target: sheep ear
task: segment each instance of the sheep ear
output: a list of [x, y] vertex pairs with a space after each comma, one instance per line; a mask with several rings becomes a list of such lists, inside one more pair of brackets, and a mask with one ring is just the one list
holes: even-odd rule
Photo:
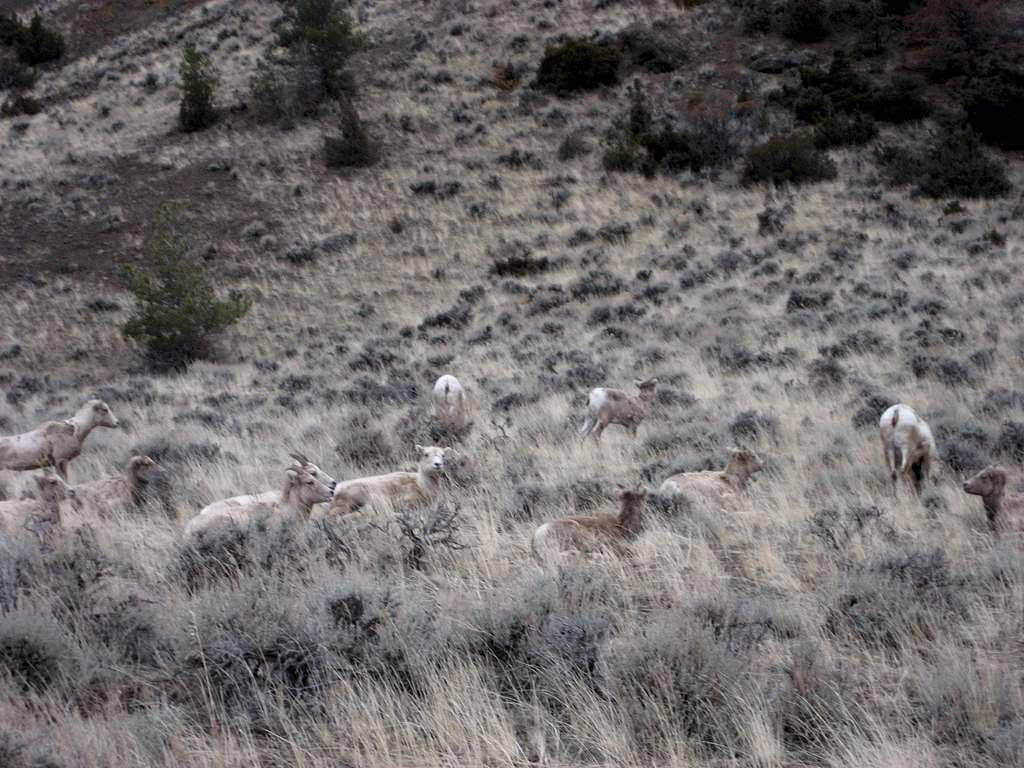
[[634, 385], [638, 388], [642, 387], [644, 383], [643, 381], [638, 379], [634, 379]]
[[419, 454], [423, 454], [424, 450], [423, 446], [419, 444], [415, 444], [414, 448], [417, 453]]
[[289, 469], [286, 474], [290, 478], [288, 479], [294, 480], [298, 478], [299, 476], [297, 472], [293, 469]]

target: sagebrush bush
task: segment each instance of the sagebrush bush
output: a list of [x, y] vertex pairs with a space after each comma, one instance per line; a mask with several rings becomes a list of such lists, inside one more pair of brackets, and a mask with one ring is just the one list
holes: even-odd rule
[[1006, 195], [1012, 188], [1003, 165], [986, 154], [976, 135], [969, 127], [947, 122], [933, 133], [924, 151], [919, 153], [891, 146], [881, 148], [875, 156], [880, 168], [890, 183], [897, 186], [913, 184], [921, 194], [930, 197], [992, 198]]
[[146, 358], [154, 369], [163, 371], [184, 369], [194, 360], [206, 358], [211, 354], [213, 337], [238, 321], [249, 310], [250, 302], [245, 298], [218, 299], [215, 289], [203, 271], [192, 260], [192, 244], [185, 235], [166, 229], [150, 240], [154, 265], [148, 270], [129, 268], [123, 273], [126, 286], [135, 298], [135, 309], [123, 328], [124, 335], [143, 346]]
[[743, 7], [743, 30], [749, 34], [768, 34], [772, 29], [775, 13], [774, 0], [744, 0]]
[[1021, 129], [1021, 124], [1024, 119], [1024, 70], [1014, 70], [1002, 67], [992, 74], [972, 80], [964, 87], [961, 97], [968, 123], [984, 142], [1010, 150], [1024, 149], [1024, 133]]
[[658, 28], [651, 28], [633, 24], [618, 34], [618, 41], [628, 66], [643, 69], [653, 74], [662, 74], [676, 70], [686, 62], [687, 56], [680, 40], [676, 38], [672, 27]]
[[816, 147], [811, 137], [802, 132], [774, 137], [751, 149], [746, 155], [741, 176], [743, 183], [803, 184], [834, 179], [838, 175], [835, 163]]
[[64, 627], [43, 609], [26, 608], [5, 613], [0, 622], [0, 672], [11, 676], [14, 682], [26, 690], [42, 690], [56, 682], [63, 676], [73, 671], [76, 659], [74, 649]]
[[821, 0], [787, 0], [783, 10], [783, 31], [786, 36], [796, 41], [806, 43], [818, 42], [826, 38], [830, 32], [827, 21], [827, 9]]
[[567, 95], [581, 91], [592, 90], [601, 86], [613, 85], [618, 82], [622, 56], [614, 47], [571, 38], [561, 44], [547, 47], [538, 69], [536, 83], [539, 88], [557, 95]]
[[336, 168], [341, 167], [367, 167], [378, 161], [378, 148], [368, 135], [353, 104], [346, 102], [341, 105], [340, 127], [342, 131], [337, 135], [324, 136], [325, 160], [328, 167]]
[[193, 43], [185, 46], [180, 69], [182, 95], [179, 107], [178, 124], [180, 131], [191, 132], [202, 130], [212, 124], [216, 118], [213, 100], [217, 79], [209, 54], [199, 52]]

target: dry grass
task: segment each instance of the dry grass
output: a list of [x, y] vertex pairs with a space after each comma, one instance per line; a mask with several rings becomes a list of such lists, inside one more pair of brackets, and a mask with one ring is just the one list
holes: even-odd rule
[[[513, 10], [495, 3], [362, 4], [357, 24], [372, 42], [357, 64], [361, 112], [385, 151], [381, 166], [344, 177], [325, 171], [319, 152], [330, 114], [284, 133], [231, 116], [204, 134], [172, 135], [178, 93], [170, 84], [186, 29], [206, 45], [230, 29], [218, 57], [224, 106], [240, 98], [279, 6], [271, 2], [213, 2], [125, 38], [42, 79], [46, 108], [24, 133], [0, 139], [2, 180], [32, 180], [4, 205], [20, 205], [30, 193], [51, 216], [98, 216], [103, 197], [82, 186], [80, 205], [58, 182], [130, 155], [178, 171], [227, 158], [253, 214], [220, 240], [211, 271], [256, 298], [252, 311], [222, 342], [220, 359], [172, 376], [151, 378], [118, 332], [130, 302], [117, 286], [67, 274], [4, 287], [0, 304], [0, 432], [10, 434], [71, 411], [89, 395], [104, 396], [125, 428], [95, 435], [70, 470], [79, 481], [117, 472], [132, 449], [146, 450], [164, 466], [166, 487], [139, 513], [110, 518], [68, 512], [73, 535], [54, 553], [0, 540], [0, 764], [79, 766], [438, 766], [471, 765], [1000, 766], [1024, 761], [1024, 670], [1019, 662], [1024, 571], [1019, 544], [990, 537], [979, 502], [958, 488], [965, 471], [946, 467], [920, 500], [890, 491], [874, 424], [854, 426], [876, 399], [908, 402], [933, 425], [943, 456], [1022, 467], [996, 446], [1003, 423], [1024, 421], [1020, 198], [964, 203], [964, 213], [881, 189], [865, 153], [838, 152], [839, 180], [789, 193], [740, 188], [731, 170], [715, 179], [605, 176], [597, 152], [560, 163], [556, 148], [572, 130], [596, 140], [622, 98], [596, 94], [564, 102], [487, 84], [495, 59], [536, 65], [549, 34], [612, 31], [677, 12], [674, 2], [532, 4]], [[276, 487], [289, 450], [300, 450], [340, 479], [414, 466], [413, 442], [431, 443], [429, 387], [444, 371], [456, 373], [480, 405], [475, 427], [460, 446], [471, 459], [467, 480], [446, 490], [444, 503], [460, 510], [462, 550], [437, 549], [415, 570], [392, 513], [363, 514], [279, 551], [250, 541], [245, 572], [189, 590], [179, 551], [183, 523], [209, 501]], [[541, 520], [614, 509], [613, 482], [658, 484], [672, 472], [722, 466], [731, 443], [747, 443], [768, 460], [738, 513], [652, 508], [632, 558], [595, 557], [543, 571], [529, 559], [528, 536]], [[635, 441], [613, 426], [599, 446], [577, 440], [589, 387], [658, 375], [659, 402]], [[694, 62], [710, 54], [709, 33], [733, 17], [714, 2], [683, 13]], [[704, 78], [696, 66], [654, 82], [668, 107], [689, 87], [728, 90], [728, 73]], [[522, 250], [554, 262], [547, 272], [518, 279], [492, 276], [493, 260]], [[300, 267], [277, 258], [293, 243], [317, 243], [342, 232], [356, 236]], [[30, 682], [7, 637], [25, 637], [47, 679]], [[462, 301], [471, 305], [463, 327], [423, 323]], [[426, 179], [462, 184], [447, 200], [409, 191]], [[760, 233], [758, 213], [789, 206], [781, 233]], [[513, 147], [540, 158], [542, 170], [499, 162]], [[601, 270], [622, 281], [609, 295], [588, 295]], [[0, 490], [14, 498], [31, 480], [7, 473]], [[135, 235], [111, 233], [118, 253], [139, 252]], [[127, 84], [153, 71], [161, 85], [152, 95]], [[733, 423], [751, 409], [764, 418], [756, 434]], [[1016, 189], [1024, 188], [1024, 165], [1007, 160]], [[98, 295], [119, 304], [110, 312], [88, 306]], [[426, 47], [410, 53], [415, 30], [427, 33]], [[794, 291], [820, 302], [799, 310]], [[256, 220], [266, 237], [242, 234]]]

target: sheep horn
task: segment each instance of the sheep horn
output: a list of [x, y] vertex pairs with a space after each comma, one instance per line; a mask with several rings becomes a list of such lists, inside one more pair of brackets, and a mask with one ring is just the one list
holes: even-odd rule
[[306, 464], [310, 463], [308, 459], [303, 454], [296, 452], [290, 452], [289, 456], [293, 458], [302, 464]]

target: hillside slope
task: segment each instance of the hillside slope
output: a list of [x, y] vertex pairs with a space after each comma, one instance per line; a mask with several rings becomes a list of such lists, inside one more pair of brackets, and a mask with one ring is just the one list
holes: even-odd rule
[[[793, 119], [769, 97], [796, 73], [760, 74], [746, 65], [759, 54], [828, 65], [834, 41], [794, 47], [780, 38], [743, 36], [739, 9], [726, 2], [359, 2], [352, 8], [356, 29], [367, 37], [353, 68], [359, 111], [381, 146], [381, 162], [360, 171], [327, 170], [322, 137], [338, 124], [330, 109], [287, 130], [257, 123], [247, 89], [262, 51], [273, 38], [281, 7], [272, 1], [40, 4], [71, 41], [77, 13], [89, 16], [64, 61], [48, 66], [33, 92], [42, 112], [0, 120], [0, 435], [68, 416], [89, 396], [105, 398], [123, 425], [96, 433], [71, 468], [73, 482], [117, 472], [133, 451], [149, 453], [162, 466], [155, 492], [141, 510], [105, 517], [66, 509], [66, 526], [75, 530], [50, 551], [18, 536], [0, 539], [0, 766], [359, 766], [539, 765], [1010, 766], [1024, 760], [1023, 563], [1019, 540], [988, 531], [980, 501], [960, 489], [961, 481], [990, 462], [1002, 462], [1019, 491], [1024, 460], [1024, 164], [1012, 153], [996, 154], [1014, 191], [994, 200], [929, 199], [883, 185], [871, 148], [836, 150], [837, 179], [796, 189], [739, 184], [739, 164], [712, 172], [654, 175], [606, 173], [600, 141], [639, 75], [659, 113], [715, 114], [725, 104], [737, 139], [748, 144], [789, 127]], [[300, 450], [342, 479], [414, 466], [414, 446], [452, 439], [431, 420], [428, 393], [437, 376], [452, 371], [468, 387], [478, 407], [474, 428], [458, 440], [467, 461], [432, 509], [396, 522], [400, 510], [365, 512], [289, 541], [226, 541], [202, 563], [181, 550], [183, 524], [209, 501], [279, 486], [291, 450]], [[224, 291], [236, 290], [254, 299], [250, 313], [220, 340], [217, 359], [162, 377], [149, 372], [120, 329], [132, 310], [118, 272], [124, 265], [146, 266], [154, 223], [170, 203]], [[727, 513], [653, 498], [632, 557], [576, 558], [542, 569], [529, 556], [529, 535], [541, 522], [569, 514], [615, 511], [614, 484], [643, 484], [653, 492], [671, 472], [723, 467], [729, 445], [755, 448], [767, 460], [739, 511]], [[548, 42], [669, 21], [686, 51], [686, 64], [666, 74], [631, 72], [620, 86], [559, 99], [528, 87]], [[944, 462], [920, 499], [892, 489], [882, 461], [876, 421], [886, 406], [909, 402], [933, 427]], [[600, 445], [577, 440], [588, 390], [657, 375], [658, 400], [636, 439], [611, 426]], [[188, 39], [211, 51], [219, 72], [220, 121], [201, 133], [175, 132], [181, 48]], [[924, 144], [933, 124], [884, 127], [879, 141]], [[29, 473], [0, 473], [0, 493], [14, 499], [31, 486]], [[444, 531], [423, 531], [453, 510], [463, 549], [445, 544]], [[510, 89], [495, 86], [494, 64], [511, 63], [525, 75]], [[560, 160], [559, 143], [578, 132], [593, 150]]]

